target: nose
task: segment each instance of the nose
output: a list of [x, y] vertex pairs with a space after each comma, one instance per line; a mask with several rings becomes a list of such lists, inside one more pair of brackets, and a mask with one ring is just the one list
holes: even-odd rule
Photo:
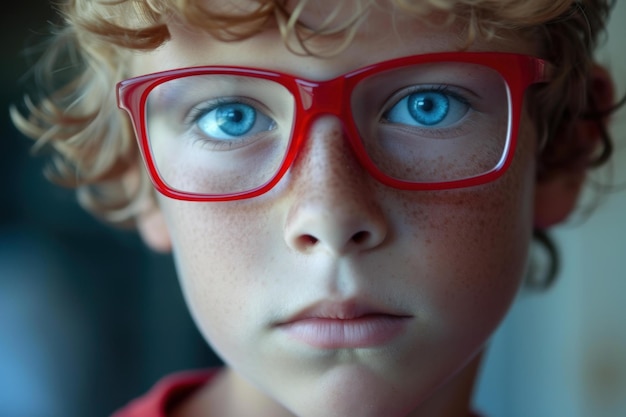
[[308, 131], [308, 136], [288, 175], [289, 187], [291, 195], [285, 226], [285, 240], [292, 249], [302, 253], [326, 252], [338, 256], [370, 250], [384, 242], [388, 231], [388, 225], [381, 207], [373, 191], [374, 181], [358, 162], [344, 134], [340, 121], [333, 117], [327, 116], [316, 120]]

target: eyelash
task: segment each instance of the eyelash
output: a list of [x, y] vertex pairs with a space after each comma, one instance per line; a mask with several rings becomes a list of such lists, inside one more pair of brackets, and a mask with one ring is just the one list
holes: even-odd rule
[[214, 99], [207, 103], [203, 103], [195, 105], [191, 108], [188, 116], [190, 120], [186, 123], [192, 127], [205, 115], [223, 105], [230, 104], [245, 104], [254, 107], [251, 103], [239, 97], [234, 97], [230, 98], [226, 97], [219, 97]]

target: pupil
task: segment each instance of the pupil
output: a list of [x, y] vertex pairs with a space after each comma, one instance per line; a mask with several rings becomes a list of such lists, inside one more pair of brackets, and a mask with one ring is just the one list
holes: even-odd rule
[[423, 99], [419, 101], [417, 105], [422, 110], [426, 112], [430, 112], [433, 110], [434, 106], [434, 104], [432, 100], [430, 99]]
[[243, 120], [243, 115], [241, 111], [236, 111], [238, 110], [230, 109], [226, 115], [226, 118], [230, 120], [229, 121], [237, 123]]

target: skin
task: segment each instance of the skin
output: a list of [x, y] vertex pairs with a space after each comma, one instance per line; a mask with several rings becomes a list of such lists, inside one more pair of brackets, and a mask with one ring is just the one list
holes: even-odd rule
[[[183, 403], [174, 416], [209, 416], [394, 417], [457, 417], [466, 415], [481, 354], [486, 341], [504, 316], [523, 279], [532, 228], [538, 218], [549, 224], [553, 215], [563, 217], [572, 207], [555, 208], [554, 201], [577, 194], [577, 187], [535, 187], [536, 141], [532, 121], [524, 114], [515, 160], [504, 176], [491, 184], [458, 190], [422, 192], [396, 190], [379, 184], [360, 166], [344, 137], [340, 122], [332, 117], [322, 117], [312, 124], [304, 147], [288, 173], [272, 191], [254, 199], [221, 203], [193, 203], [158, 197], [158, 205], [139, 227], [147, 242], [165, 248], [172, 246], [182, 286], [192, 315], [204, 336], [229, 366], [216, 381]], [[199, 31], [175, 24], [170, 25], [172, 40], [157, 50], [135, 56], [132, 75], [201, 64], [241, 65], [280, 70], [312, 79], [327, 79], [368, 64], [407, 55], [456, 50], [464, 43], [454, 28], [438, 29], [381, 8], [370, 13], [353, 41], [342, 53], [329, 58], [296, 56], [287, 50], [274, 26], [249, 39], [233, 43], [220, 42]], [[316, 349], [287, 339], [274, 325], [319, 300], [340, 301], [357, 297], [411, 317], [402, 335], [381, 346], [364, 348]], [[488, 42], [480, 39], [469, 49], [534, 53], [533, 43], [510, 36]], [[302, 16], [305, 23], [314, 27], [334, 2], [320, 1]]]

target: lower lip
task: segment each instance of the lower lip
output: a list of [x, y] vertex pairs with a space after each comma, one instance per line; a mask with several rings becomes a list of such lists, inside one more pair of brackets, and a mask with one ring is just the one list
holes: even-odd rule
[[378, 346], [386, 343], [398, 336], [405, 330], [409, 317], [385, 315], [370, 315], [352, 319], [339, 319], [313, 318], [303, 319], [281, 325], [280, 328], [291, 338], [317, 348], [326, 349], [361, 348]]

